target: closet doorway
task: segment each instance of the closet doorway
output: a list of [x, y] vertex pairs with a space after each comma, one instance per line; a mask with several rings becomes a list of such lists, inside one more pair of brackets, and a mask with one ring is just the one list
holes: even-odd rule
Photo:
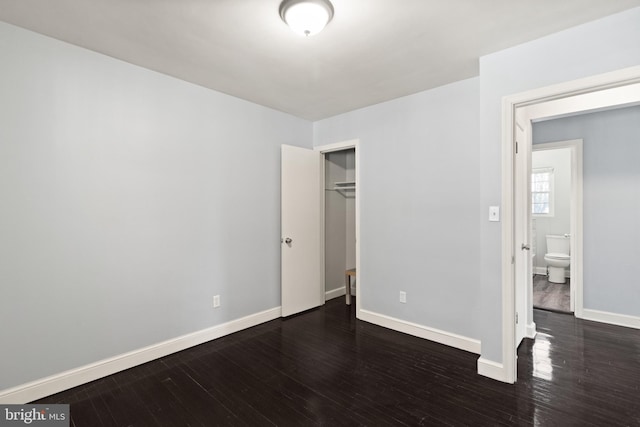
[[286, 317], [320, 306], [328, 299], [344, 295], [348, 270], [355, 270], [356, 317], [360, 311], [362, 282], [360, 272], [359, 232], [360, 228], [359, 185], [359, 140], [351, 140], [334, 144], [316, 147], [312, 150], [286, 145], [282, 145], [281, 199], [281, 316]]
[[[355, 296], [355, 287], [351, 292], [352, 276], [357, 280], [357, 270], [355, 264], [355, 198], [356, 194], [355, 169], [355, 149], [347, 149], [324, 154], [325, 186], [325, 196], [324, 200], [325, 224], [324, 236], [325, 244], [325, 301], [347, 294]], [[355, 275], [346, 275], [355, 268]]]
[[323, 180], [324, 184], [323, 199], [323, 231], [324, 277], [323, 281], [325, 300], [336, 298], [342, 298], [347, 301], [345, 295], [348, 291], [355, 299], [356, 313], [360, 306], [360, 288], [358, 235], [359, 235], [358, 140], [353, 140], [340, 143], [317, 147], [323, 157]]

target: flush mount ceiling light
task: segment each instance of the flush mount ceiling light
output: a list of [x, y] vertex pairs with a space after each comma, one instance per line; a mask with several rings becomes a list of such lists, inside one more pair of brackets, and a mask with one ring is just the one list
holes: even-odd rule
[[295, 32], [305, 36], [311, 36], [321, 31], [333, 17], [334, 10], [332, 5], [329, 0], [284, 0], [280, 6], [280, 15], [284, 22]]

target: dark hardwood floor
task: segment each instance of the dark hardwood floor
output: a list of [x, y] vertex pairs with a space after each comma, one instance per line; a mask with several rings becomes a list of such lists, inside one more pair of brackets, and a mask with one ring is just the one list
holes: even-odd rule
[[477, 355], [458, 350], [355, 320], [355, 304], [346, 306], [342, 297], [328, 302], [324, 307], [284, 320], [276, 320], [169, 356], [41, 400], [36, 403], [71, 403], [72, 426], [201, 426], [234, 425], [260, 426], [353, 425], [386, 426], [450, 425], [621, 426], [640, 426], [640, 333], [636, 330], [579, 320], [567, 315], [535, 310], [535, 319], [540, 335], [534, 340], [524, 340], [519, 349], [517, 385], [507, 385], [476, 374]]

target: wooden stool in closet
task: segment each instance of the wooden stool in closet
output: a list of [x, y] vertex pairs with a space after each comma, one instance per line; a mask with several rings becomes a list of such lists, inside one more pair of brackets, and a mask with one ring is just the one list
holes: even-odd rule
[[354, 268], [352, 269], [346, 270], [345, 274], [346, 274], [345, 290], [346, 300], [346, 304], [349, 305], [351, 304], [351, 279], [350, 281], [351, 276], [356, 277], [356, 269]]

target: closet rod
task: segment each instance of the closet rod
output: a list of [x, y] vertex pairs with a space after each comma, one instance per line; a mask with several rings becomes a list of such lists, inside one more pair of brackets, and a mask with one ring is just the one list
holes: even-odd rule
[[350, 190], [354, 190], [357, 188], [354, 186], [350, 186], [352, 187], [335, 187], [330, 189], [326, 189], [326, 191], [335, 191]]

